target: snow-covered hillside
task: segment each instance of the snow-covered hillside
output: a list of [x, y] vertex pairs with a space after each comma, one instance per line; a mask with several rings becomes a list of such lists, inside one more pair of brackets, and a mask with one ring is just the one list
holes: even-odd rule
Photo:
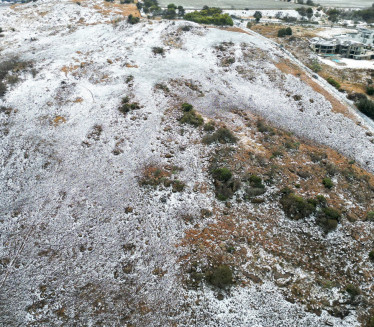
[[[196, 289], [186, 288], [188, 257], [205, 252], [208, 244], [190, 248], [185, 239], [188, 230], [203, 230], [227, 216], [226, 211], [232, 210], [237, 228], [229, 238], [241, 227], [257, 234], [266, 231], [266, 238], [281, 234], [285, 243], [306, 233], [315, 235], [304, 241], [325, 244], [320, 259], [340, 266], [340, 247], [347, 251], [346, 267], [329, 267], [338, 274], [351, 268], [350, 278], [358, 280], [363, 293], [370, 294], [372, 269], [365, 256], [372, 243], [372, 225], [358, 216], [373, 208], [373, 190], [369, 187], [363, 203], [355, 203], [352, 195], [343, 187], [327, 197], [334, 203], [341, 201], [359, 217], [355, 226], [346, 220], [336, 230], [326, 236], [309, 220], [306, 225], [287, 219], [273, 199], [281, 187], [278, 183], [268, 189], [269, 200], [260, 205], [238, 201], [221, 202], [215, 198], [212, 181], [208, 171], [216, 145], [206, 146], [200, 142], [205, 131], [178, 122], [180, 103], [190, 102], [205, 119], [229, 127], [239, 139], [237, 153], [266, 155], [266, 148], [254, 130], [259, 116], [275, 126], [293, 133], [304, 144], [306, 166], [315, 167], [306, 156], [310, 141], [314, 150], [331, 148], [336, 165], [344, 160], [334, 149], [370, 172], [374, 172], [374, 138], [369, 126], [349, 108], [340, 103], [346, 110], [337, 113], [330, 101], [335, 96], [326, 89], [327, 97], [300, 78], [279, 68], [292, 64], [287, 55], [275, 45], [245, 30], [209, 28], [185, 21], [163, 21], [142, 19], [139, 24], [129, 25], [122, 15], [134, 9], [123, 9], [98, 1], [40, 0], [34, 3], [0, 9], [0, 26], [4, 31], [0, 41], [1, 61], [14, 60], [24, 65], [10, 74], [19, 76], [0, 100], [1, 112], [0, 231], [0, 325], [5, 326], [322, 326], [360, 326], [356, 316], [367, 318], [369, 305], [351, 306], [340, 316], [325, 309], [313, 311], [304, 301], [313, 298], [316, 303], [324, 297], [332, 311], [345, 300], [342, 283], [326, 290], [314, 284], [319, 276], [308, 267], [295, 265], [265, 248], [254, 249], [259, 244], [239, 241], [233, 246], [243, 250], [234, 269], [235, 285], [223, 293], [205, 284]], [[157, 167], [174, 181], [179, 180], [186, 184], [183, 191], [171, 191], [169, 187], [148, 188], [138, 182], [150, 166]], [[287, 299], [288, 286], [296, 282], [310, 286], [309, 297], [299, 301]], [[248, 270], [257, 261], [262, 283], [253, 283], [243, 271]], [[140, 107], [124, 115], [118, 109], [125, 96]], [[186, 214], [196, 216], [203, 208], [213, 214], [198, 222], [186, 222]], [[253, 163], [246, 156], [237, 168], [236, 175]], [[209, 243], [220, 244], [228, 240], [219, 238]], [[351, 235], [359, 226], [360, 235], [355, 238]], [[278, 283], [283, 278], [292, 280], [291, 284]], [[249, 215], [258, 217], [248, 225]], [[288, 183], [292, 178], [285, 177], [281, 183]], [[278, 167], [286, 167], [286, 163], [279, 161]], [[273, 276], [274, 268], [278, 271], [278, 279]], [[315, 195], [317, 191], [309, 189], [308, 194]], [[270, 211], [275, 215], [265, 220]]]

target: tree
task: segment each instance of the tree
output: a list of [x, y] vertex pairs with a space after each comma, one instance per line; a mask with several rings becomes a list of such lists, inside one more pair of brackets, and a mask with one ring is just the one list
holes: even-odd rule
[[185, 10], [183, 6], [178, 6], [177, 10], [178, 8], [178, 16], [184, 16], [185, 14]]
[[292, 31], [291, 27], [287, 27], [286, 30], [286, 35], [292, 36], [290, 35], [292, 35]]
[[169, 5], [167, 11], [166, 9], [163, 13], [163, 17], [167, 19], [174, 19], [176, 16], [176, 11], [174, 7], [169, 7], [171, 5]]
[[296, 11], [298, 11], [299, 14], [303, 17], [305, 17], [307, 14], [305, 7], [299, 7], [301, 8], [297, 8]]
[[310, 20], [313, 16], [313, 9], [312, 8], [308, 8], [306, 11], [307, 18]]
[[278, 31], [278, 37], [283, 37], [287, 34], [286, 33], [285, 29], [281, 29], [279, 30]]
[[256, 11], [254, 14], [254, 17], [257, 23], [259, 22], [262, 17], [262, 13], [260, 11]]

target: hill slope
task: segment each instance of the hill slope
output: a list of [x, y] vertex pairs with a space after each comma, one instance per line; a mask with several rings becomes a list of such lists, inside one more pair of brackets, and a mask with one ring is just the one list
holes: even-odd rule
[[[0, 321], [4, 326], [39, 326], [54, 325], [77, 326], [251, 326], [359, 326], [367, 321], [373, 307], [373, 265], [367, 257], [373, 245], [373, 225], [369, 212], [373, 210], [374, 170], [373, 131], [323, 85], [311, 80], [290, 58], [273, 44], [244, 30], [207, 28], [192, 23], [144, 20], [133, 26], [121, 18], [135, 8], [110, 5], [99, 2], [40, 1], [0, 10], [1, 26], [5, 30], [1, 45], [2, 63], [7, 91], [1, 100], [1, 180]], [[231, 287], [211, 285], [216, 268], [228, 265], [233, 274]], [[182, 121], [184, 102], [191, 103], [204, 120], [205, 127], [188, 124], [200, 125], [199, 116], [187, 115]], [[352, 296], [344, 290], [351, 283], [360, 289], [360, 295]], [[293, 209], [292, 194], [298, 194], [306, 200], [296, 199], [304, 208]], [[327, 214], [326, 207], [338, 210], [339, 219]], [[226, 178], [218, 174], [224, 166], [232, 173]], [[338, 224], [329, 230], [326, 219], [334, 220]], [[292, 209], [304, 217], [292, 216]]]

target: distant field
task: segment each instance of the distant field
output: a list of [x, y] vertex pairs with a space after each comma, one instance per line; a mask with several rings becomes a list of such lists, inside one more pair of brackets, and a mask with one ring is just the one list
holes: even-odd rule
[[[255, 9], [287, 9], [294, 8], [300, 6], [293, 3], [283, 2], [284, 1], [264, 0], [219, 0], [211, 2], [202, 0], [178, 0], [174, 1], [164, 0], [160, 0], [160, 5], [165, 6], [171, 2], [172, 2], [178, 5], [182, 5], [187, 8], [200, 8], [205, 5], [212, 6], [216, 6], [224, 8], [233, 8], [242, 9], [246, 8]], [[351, 7], [355, 8], [360, 7], [362, 8], [371, 6], [373, 0], [321, 0], [317, 1], [314, 2], [327, 6], [346, 7]]]

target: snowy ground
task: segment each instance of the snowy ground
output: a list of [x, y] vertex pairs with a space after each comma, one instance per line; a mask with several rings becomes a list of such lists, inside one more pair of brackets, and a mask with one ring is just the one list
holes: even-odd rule
[[339, 58], [339, 64], [329, 59], [323, 58], [319, 58], [322, 62], [335, 68], [340, 69], [345, 69], [349, 68], [356, 69], [373, 69], [374, 67], [374, 61], [372, 60], [357, 60], [345, 58]]
[[330, 28], [327, 28], [318, 32], [317, 35], [321, 37], [328, 38], [330, 38], [336, 35], [338, 35], [348, 33], [354, 33], [358, 31], [356, 29], [352, 29], [335, 27], [334, 28], [328, 27]]
[[[322, 96], [294, 76], [282, 74], [273, 64], [288, 57], [273, 44], [252, 35], [205, 27], [181, 21], [173, 22], [142, 20], [138, 25], [129, 25], [124, 21], [101, 23], [102, 17], [95, 8], [64, 1], [41, 0], [15, 9], [0, 7], [0, 23], [5, 32], [0, 45], [2, 58], [16, 55], [25, 60], [33, 61], [38, 74], [24, 73], [19, 83], [12, 86], [0, 104], [15, 109], [8, 119], [1, 113], [8, 130], [1, 138], [0, 256], [2, 260], [0, 306], [0, 323], [4, 326], [96, 326], [100, 325], [127, 326], [127, 321], [138, 321], [138, 326], [165, 326], [177, 322], [182, 326], [323, 326], [328, 319], [335, 326], [358, 326], [354, 312], [343, 319], [307, 313], [302, 306], [288, 303], [273, 284], [235, 289], [230, 298], [218, 303], [209, 289], [199, 295], [204, 305], [193, 307], [196, 293], [190, 294], [180, 286], [178, 257], [180, 250], [174, 246], [184, 234], [184, 225], [177, 217], [186, 210], [195, 211], [212, 205], [213, 192], [201, 193], [191, 192], [195, 182], [207, 183], [205, 149], [197, 142], [198, 136], [191, 128], [169, 134], [165, 133], [168, 123], [166, 113], [174, 102], [154, 88], [155, 84], [181, 80], [196, 83], [201, 93], [192, 97], [190, 93], [178, 93], [179, 99], [190, 102], [206, 117], [232, 117], [226, 112], [233, 107], [260, 115], [272, 122], [301, 136], [331, 147], [354, 159], [369, 170], [374, 172], [374, 146], [363, 123], [359, 125], [348, 117], [331, 112], [331, 104]], [[187, 183], [187, 191], [183, 193], [144, 191], [137, 182], [142, 168], [150, 162], [179, 165], [185, 168], [178, 177]], [[142, 108], [125, 117], [117, 110], [122, 98], [127, 95], [138, 102]], [[232, 65], [223, 66], [217, 58], [215, 47], [224, 42], [232, 42], [228, 55], [236, 60]], [[96, 140], [89, 137], [96, 125], [102, 126], [102, 133]], [[152, 47], [164, 47], [165, 55], [153, 54]], [[191, 31], [182, 33], [180, 26], [192, 25]], [[290, 95], [301, 95], [301, 100], [297, 103]], [[165, 272], [162, 279], [154, 272], [161, 270]], [[125, 213], [129, 206], [133, 211]]]

